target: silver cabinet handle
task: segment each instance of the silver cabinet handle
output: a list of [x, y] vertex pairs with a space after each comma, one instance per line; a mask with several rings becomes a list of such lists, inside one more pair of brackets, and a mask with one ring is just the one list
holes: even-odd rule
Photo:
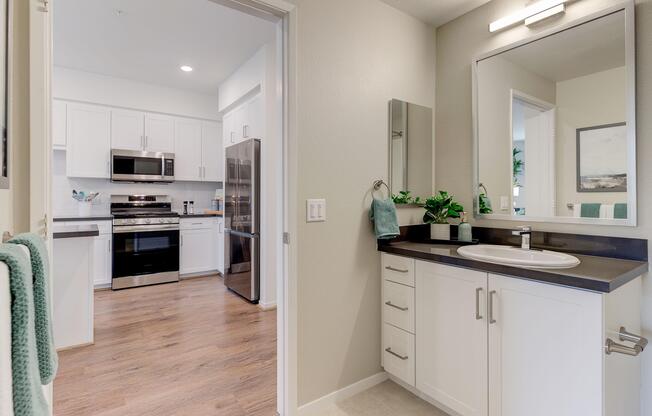
[[398, 269], [390, 266], [386, 266], [385, 269], [396, 272], [403, 273], [408, 273], [409, 271], [410, 270], [404, 269]]
[[386, 352], [402, 360], [406, 360], [410, 357], [406, 356], [403, 356], [392, 351], [391, 347], [389, 347], [385, 349]]
[[489, 292], [488, 306], [489, 314], [489, 324], [493, 324], [497, 322], [494, 318], [493, 309], [493, 297], [497, 292], [494, 290]]
[[390, 301], [386, 301], [388, 302], [385, 302], [385, 306], [386, 305], [396, 309], [403, 311], [406, 311], [410, 308], [406, 307], [401, 307], [394, 304]]
[[610, 338], [606, 339], [605, 352], [608, 355], [612, 353], [618, 353], [633, 356], [638, 356], [646, 347], [648, 343], [647, 339], [641, 336], [629, 333], [624, 326], [621, 326], [619, 332], [619, 340], [622, 342], [631, 342], [635, 345], [632, 347], [617, 343]]
[[475, 295], [476, 295], [475, 302], [476, 313], [475, 316], [476, 320], [480, 320], [484, 318], [483, 317], [480, 313], [480, 295], [483, 291], [483, 288], [479, 287], [481, 288], [476, 288]]

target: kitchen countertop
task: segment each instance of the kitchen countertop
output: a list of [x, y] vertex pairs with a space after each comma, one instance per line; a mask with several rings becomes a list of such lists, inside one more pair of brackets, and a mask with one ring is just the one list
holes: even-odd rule
[[83, 216], [75, 215], [56, 217], [53, 218], [53, 222], [63, 222], [86, 221], [109, 221], [113, 220], [113, 216], [110, 214], [91, 214], [93, 215]]
[[197, 218], [216, 217], [223, 217], [223, 214], [212, 214], [200, 213], [196, 213], [194, 214], [180, 214], [180, 218]]
[[84, 225], [80, 226], [74, 225], [76, 226], [53, 226], [53, 239], [76, 238], [94, 237], [99, 236], [99, 228], [95, 225]]
[[387, 253], [430, 261], [492, 273], [511, 276], [518, 278], [604, 293], [611, 292], [648, 271], [648, 262], [596, 256], [572, 254], [582, 261], [578, 266], [566, 269], [544, 269], [524, 268], [490, 263], [469, 259], [458, 254], [457, 249], [461, 245], [447, 244], [415, 243], [415, 242], [402, 242], [379, 244], [378, 250]]

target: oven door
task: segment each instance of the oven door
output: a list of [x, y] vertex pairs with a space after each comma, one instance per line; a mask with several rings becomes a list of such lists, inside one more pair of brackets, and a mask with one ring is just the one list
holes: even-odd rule
[[113, 228], [113, 260], [112, 285], [113, 289], [174, 281], [178, 281], [179, 269], [179, 231], [178, 226], [119, 226]]

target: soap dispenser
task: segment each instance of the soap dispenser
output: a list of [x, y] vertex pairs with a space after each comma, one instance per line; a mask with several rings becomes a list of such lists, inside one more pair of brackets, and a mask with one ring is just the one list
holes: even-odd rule
[[467, 218], [467, 213], [462, 211], [461, 218], [461, 222], [458, 227], [458, 241], [471, 242], [472, 240], [472, 226], [468, 223]]

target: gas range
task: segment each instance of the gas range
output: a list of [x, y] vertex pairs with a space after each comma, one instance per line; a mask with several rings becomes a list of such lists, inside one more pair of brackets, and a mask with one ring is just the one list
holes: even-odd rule
[[111, 198], [111, 212], [113, 216], [113, 270], [112, 289], [120, 289], [162, 283], [179, 281], [179, 214], [171, 210], [171, 203], [168, 197], [143, 195], [120, 196], [114, 195]]

